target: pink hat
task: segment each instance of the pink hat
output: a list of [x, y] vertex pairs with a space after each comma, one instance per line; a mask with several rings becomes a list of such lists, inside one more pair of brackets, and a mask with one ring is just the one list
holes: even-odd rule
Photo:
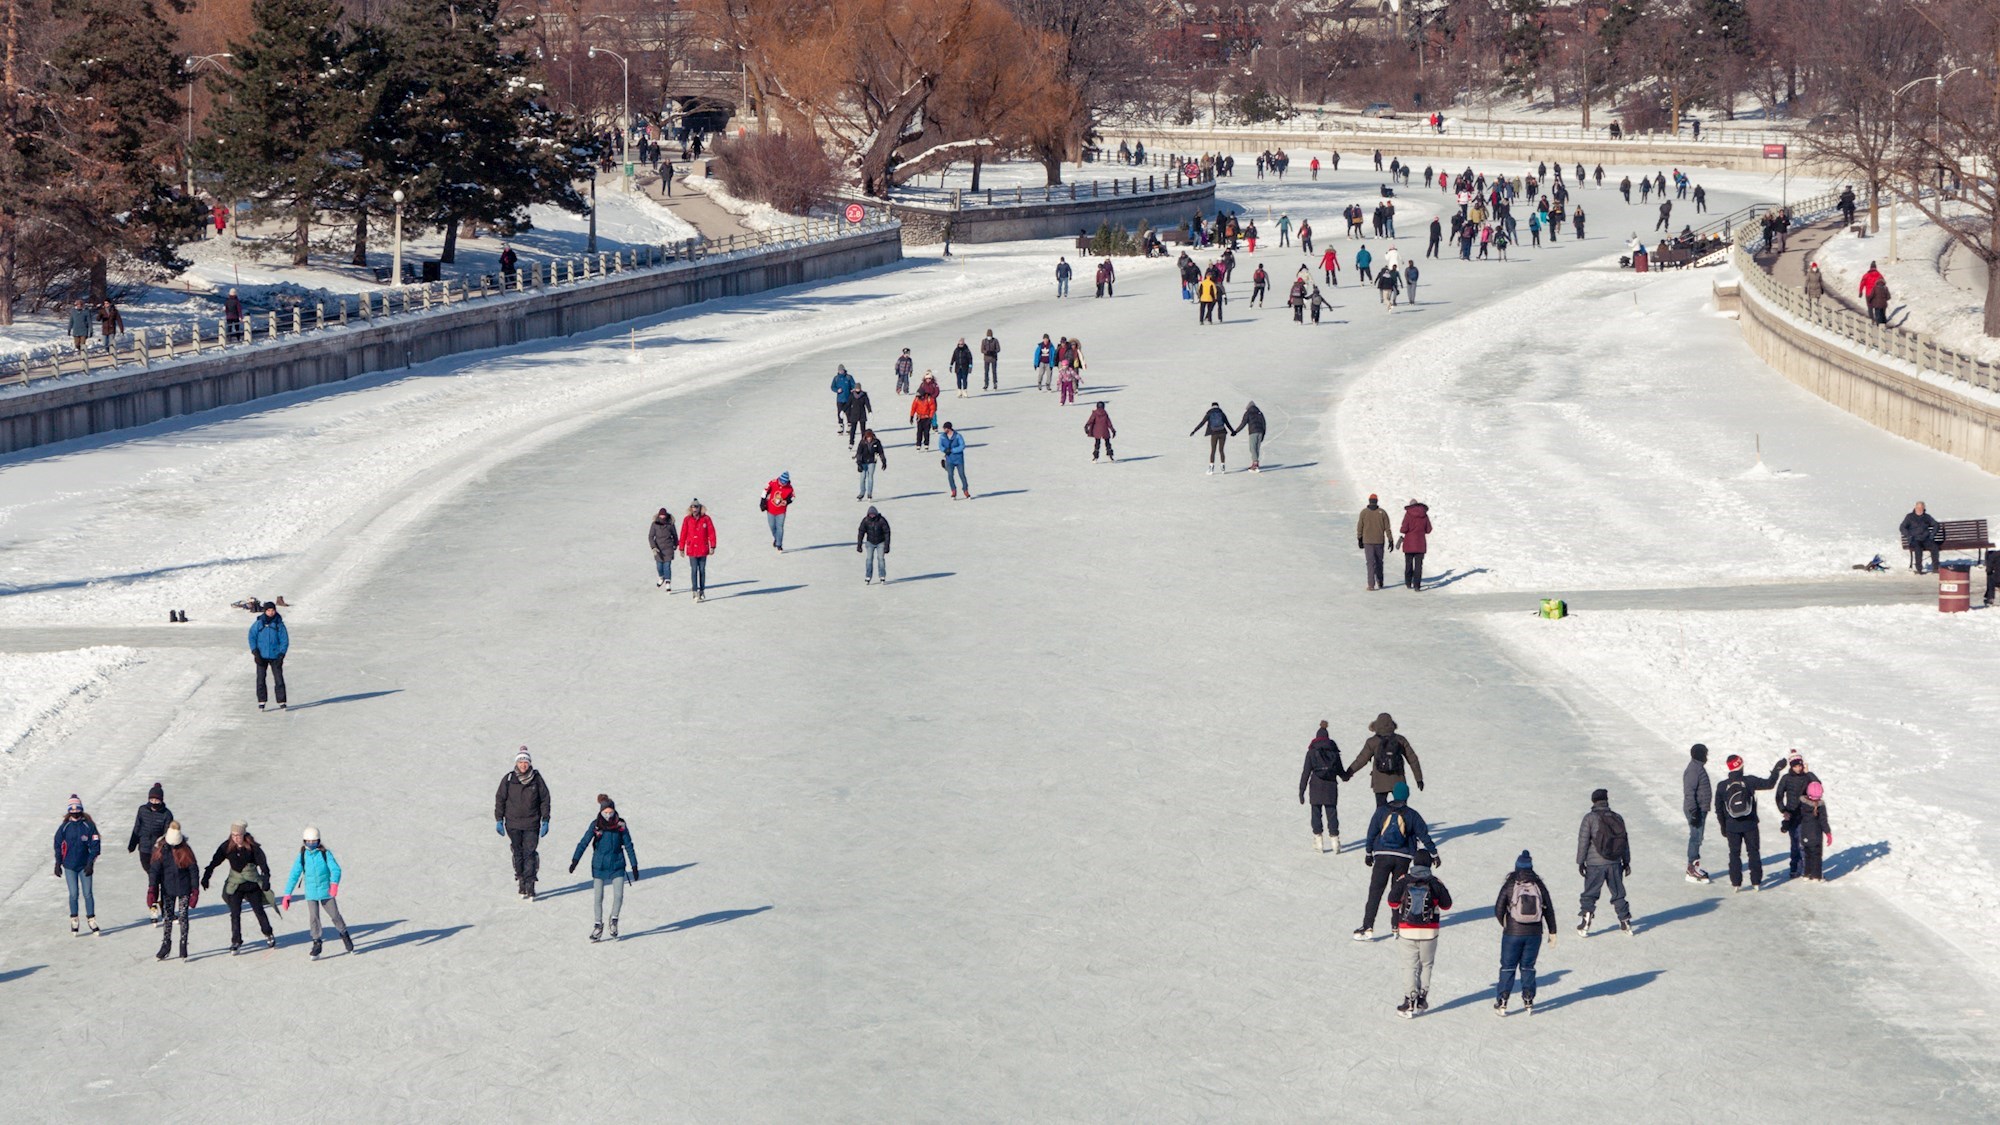
[[1808, 784], [1805, 791], [1807, 798], [1817, 800], [1822, 798], [1823, 792], [1823, 787], [1821, 783], [1817, 781], [1813, 781]]

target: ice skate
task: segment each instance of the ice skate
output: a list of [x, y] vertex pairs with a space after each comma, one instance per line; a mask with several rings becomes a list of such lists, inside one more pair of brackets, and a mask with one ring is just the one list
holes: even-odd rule
[[69, 919], [72, 936], [80, 936], [80, 931], [79, 918], [73, 915]]
[[1587, 913], [1580, 915], [1579, 922], [1575, 931], [1580, 938], [1588, 938], [1593, 916]]
[[1627, 934], [1636, 936], [1636, 931], [1634, 923], [1631, 918], [1628, 917], [1619, 919], [1619, 926], [1621, 930]]
[[1352, 935], [1354, 940], [1364, 942], [1371, 941], [1373, 936], [1373, 932], [1372, 928], [1357, 928]]
[[1531, 996], [1523, 996], [1523, 1012], [1524, 1016], [1532, 1016], [1534, 1008], [1534, 998]]
[[241, 949], [241, 941], [232, 941], [228, 948], [231, 955], [236, 955], [240, 953]]
[[94, 916], [86, 916], [86, 922], [89, 930], [93, 936], [101, 936], [102, 932]]
[[1709, 881], [1709, 875], [1700, 868], [1698, 864], [1691, 862], [1687, 866], [1685, 874], [1686, 881], [1695, 884], [1703, 884]]
[[1509, 994], [1503, 992], [1495, 1001], [1493, 1005], [1493, 1011], [1496, 1016], [1505, 1017], [1508, 1013]]
[[264, 940], [268, 950], [276, 950], [278, 942], [274, 935], [266, 935]]
[[1416, 1010], [1421, 1013], [1428, 1010], [1428, 995], [1427, 991], [1420, 991], [1416, 997]]
[[349, 933], [343, 930], [339, 935], [344, 951], [350, 954], [354, 953], [354, 944]]
[[322, 948], [322, 941], [316, 938], [312, 942], [310, 950], [310, 959], [317, 960], [321, 956]]
[[594, 925], [592, 930], [589, 936], [589, 940], [594, 943], [602, 940], [603, 936], [603, 927], [602, 922]]
[[1398, 1005], [1397, 1012], [1407, 1019], [1413, 1019], [1419, 1012], [1418, 996], [1413, 993], [1406, 997], [1403, 1003]]
[[618, 932], [618, 919], [614, 917], [610, 920], [608, 937], [612, 940], [617, 940], [619, 935]]
[[1330, 838], [1332, 845], [1332, 850], [1337, 853], [1341, 850], [1342, 844], [1340, 835], [1337, 833], [1331, 833]]
[[1215, 470], [1214, 466], [1211, 464], [1207, 466], [1205, 475], [1214, 475]]

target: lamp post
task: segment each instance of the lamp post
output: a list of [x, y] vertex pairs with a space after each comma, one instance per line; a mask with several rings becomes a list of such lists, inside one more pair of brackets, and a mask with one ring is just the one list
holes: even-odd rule
[[391, 285], [400, 285], [402, 274], [402, 229], [403, 207], [406, 197], [404, 192], [399, 188], [392, 193], [392, 199], [395, 206], [394, 219], [394, 249], [393, 253]]
[[234, 57], [228, 52], [202, 56], [192, 56], [187, 59], [188, 87], [186, 114], [186, 158], [188, 169], [188, 194], [191, 198], [195, 194], [194, 171], [192, 151], [193, 105], [194, 88], [196, 75], [205, 66], [221, 69], [219, 60]]
[[609, 55], [620, 62], [623, 81], [623, 96], [621, 126], [621, 179], [623, 190], [629, 194], [631, 185], [630, 139], [632, 126], [629, 110], [629, 63], [625, 56], [609, 49], [592, 46], [587, 50], [588, 57], [593, 58], [600, 53]]

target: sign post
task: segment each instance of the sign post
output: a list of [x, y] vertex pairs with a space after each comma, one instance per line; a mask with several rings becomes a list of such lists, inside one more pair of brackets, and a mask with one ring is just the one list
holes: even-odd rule
[[1766, 143], [1763, 147], [1763, 156], [1767, 159], [1777, 159], [1783, 162], [1781, 170], [1781, 206], [1788, 206], [1788, 145], [1779, 143]]

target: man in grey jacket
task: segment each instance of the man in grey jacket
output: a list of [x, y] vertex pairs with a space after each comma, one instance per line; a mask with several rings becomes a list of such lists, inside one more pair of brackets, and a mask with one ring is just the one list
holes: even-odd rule
[[1630, 852], [1625, 823], [1620, 815], [1608, 808], [1608, 790], [1599, 788], [1591, 794], [1592, 807], [1581, 820], [1577, 845], [1577, 862], [1585, 883], [1580, 905], [1579, 938], [1588, 936], [1600, 892], [1608, 889], [1620, 928], [1629, 934], [1634, 932], [1622, 878], [1630, 873]]
[[1691, 759], [1683, 773], [1683, 810], [1689, 825], [1686, 878], [1691, 883], [1708, 883], [1710, 878], [1699, 862], [1706, 821], [1712, 807], [1712, 788], [1706, 765], [1708, 750], [1704, 744], [1696, 743], [1690, 748]]
[[509, 838], [518, 892], [525, 899], [533, 901], [539, 866], [538, 840], [547, 833], [551, 817], [551, 797], [545, 781], [534, 767], [527, 746], [522, 746], [517, 753], [514, 766], [500, 781], [495, 800], [496, 833]]

